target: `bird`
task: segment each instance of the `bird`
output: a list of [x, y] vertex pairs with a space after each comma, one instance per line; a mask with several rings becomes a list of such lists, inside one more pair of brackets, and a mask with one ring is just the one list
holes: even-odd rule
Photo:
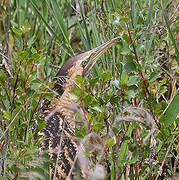
[[50, 168], [50, 179], [54, 180], [77, 179], [85, 179], [85, 174], [79, 170], [80, 173], [75, 173], [76, 164], [75, 160], [78, 150], [78, 143], [75, 138], [75, 126], [76, 128], [75, 112], [69, 107], [74, 103], [69, 94], [75, 85], [76, 76], [79, 75], [83, 77], [87, 75], [94, 65], [104, 52], [108, 49], [121, 38], [118, 36], [95, 48], [73, 57], [68, 60], [64, 64], [59, 70], [57, 74], [54, 79], [54, 86], [52, 90], [56, 93], [55, 94], [51, 101], [46, 101], [43, 106], [41, 118], [43, 118], [46, 122], [46, 127], [42, 130], [43, 140], [41, 147], [42, 151], [47, 150], [52, 161]]

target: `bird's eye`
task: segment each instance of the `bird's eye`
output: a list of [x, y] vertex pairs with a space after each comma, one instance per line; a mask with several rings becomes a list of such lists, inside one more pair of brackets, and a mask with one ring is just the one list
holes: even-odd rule
[[82, 67], [85, 67], [87, 64], [87, 60], [84, 60], [82, 63]]

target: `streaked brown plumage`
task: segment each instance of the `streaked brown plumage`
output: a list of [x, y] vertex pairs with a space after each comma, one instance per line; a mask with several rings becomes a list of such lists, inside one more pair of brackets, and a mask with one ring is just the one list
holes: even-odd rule
[[[75, 128], [75, 116], [73, 111], [69, 106], [74, 103], [69, 97], [69, 93], [74, 86], [75, 82], [76, 75], [80, 75], [84, 76], [88, 73], [95, 63], [100, 56], [110, 47], [120, 39], [117, 37], [105, 43], [98, 47], [86, 52], [71, 58], [63, 65], [57, 74], [55, 80], [55, 84], [53, 90], [57, 92], [58, 95], [54, 97], [52, 101], [46, 104], [43, 110], [42, 117], [47, 121], [46, 128], [42, 132], [44, 136], [44, 140], [42, 145], [42, 149], [48, 149], [49, 153], [51, 159], [55, 160], [51, 167], [51, 179], [58, 179], [62, 180], [67, 178], [72, 167], [78, 150], [78, 146], [75, 140], [74, 136], [75, 136], [74, 132]], [[71, 179], [85, 179], [85, 177], [82, 178], [82, 172], [78, 173], [75, 173], [76, 166], [74, 166], [72, 173], [70, 176]]]

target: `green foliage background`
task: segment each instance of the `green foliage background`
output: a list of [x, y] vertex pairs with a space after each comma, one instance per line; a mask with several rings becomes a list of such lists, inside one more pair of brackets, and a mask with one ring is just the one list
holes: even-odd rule
[[[177, 11], [177, 1], [159, 0], [128, 0], [124, 1], [114, 0], [78, 0], [7, 0], [1, 0], [0, 5], [0, 112], [0, 158], [0, 179], [49, 179], [49, 172], [48, 165], [51, 161], [45, 156], [39, 156], [40, 138], [36, 134], [45, 127], [45, 122], [40, 117], [40, 108], [43, 98], [50, 99], [55, 95], [51, 89], [55, 75], [61, 65], [72, 56], [91, 49], [117, 36], [121, 36], [121, 40], [106, 53], [102, 57], [95, 66], [87, 78], [77, 77], [77, 83], [81, 86], [73, 89], [73, 97], [80, 102], [82, 97], [83, 108], [87, 110], [86, 114], [90, 132], [95, 132], [102, 139], [105, 146], [103, 157], [100, 161], [111, 170], [107, 174], [108, 179], [124, 179], [128, 177], [132, 179], [154, 179], [159, 178], [167, 179], [177, 176], [178, 142], [178, 116], [179, 111], [178, 78], [179, 71], [178, 67], [179, 61], [178, 42], [179, 38], [178, 29], [179, 25]], [[151, 158], [150, 138], [144, 145], [143, 141], [150, 129], [145, 125], [134, 122], [126, 122], [114, 123], [117, 117], [125, 117], [129, 114], [124, 113], [124, 109], [131, 106], [140, 107], [148, 112], [155, 123], [157, 128], [154, 134], [156, 142], [154, 149], [154, 157]], [[75, 132], [79, 138], [83, 138], [88, 132], [82, 127]], [[147, 158], [154, 160], [155, 164], [146, 163]], [[33, 125], [36, 120], [38, 127], [33, 132]], [[127, 167], [131, 168], [127, 176]], [[162, 169], [161, 176], [157, 173]]]

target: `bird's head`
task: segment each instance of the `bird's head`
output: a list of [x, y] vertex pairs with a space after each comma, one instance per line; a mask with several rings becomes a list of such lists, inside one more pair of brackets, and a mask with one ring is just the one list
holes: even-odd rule
[[61, 91], [62, 81], [66, 79], [70, 79], [75, 80], [76, 75], [80, 75], [84, 76], [89, 72], [101, 55], [115, 43], [121, 38], [119, 37], [117, 37], [93, 49], [78, 55], [69, 59], [60, 69], [57, 74], [55, 78], [56, 81], [54, 89], [56, 90], [58, 94], [62, 94], [58, 91]]

